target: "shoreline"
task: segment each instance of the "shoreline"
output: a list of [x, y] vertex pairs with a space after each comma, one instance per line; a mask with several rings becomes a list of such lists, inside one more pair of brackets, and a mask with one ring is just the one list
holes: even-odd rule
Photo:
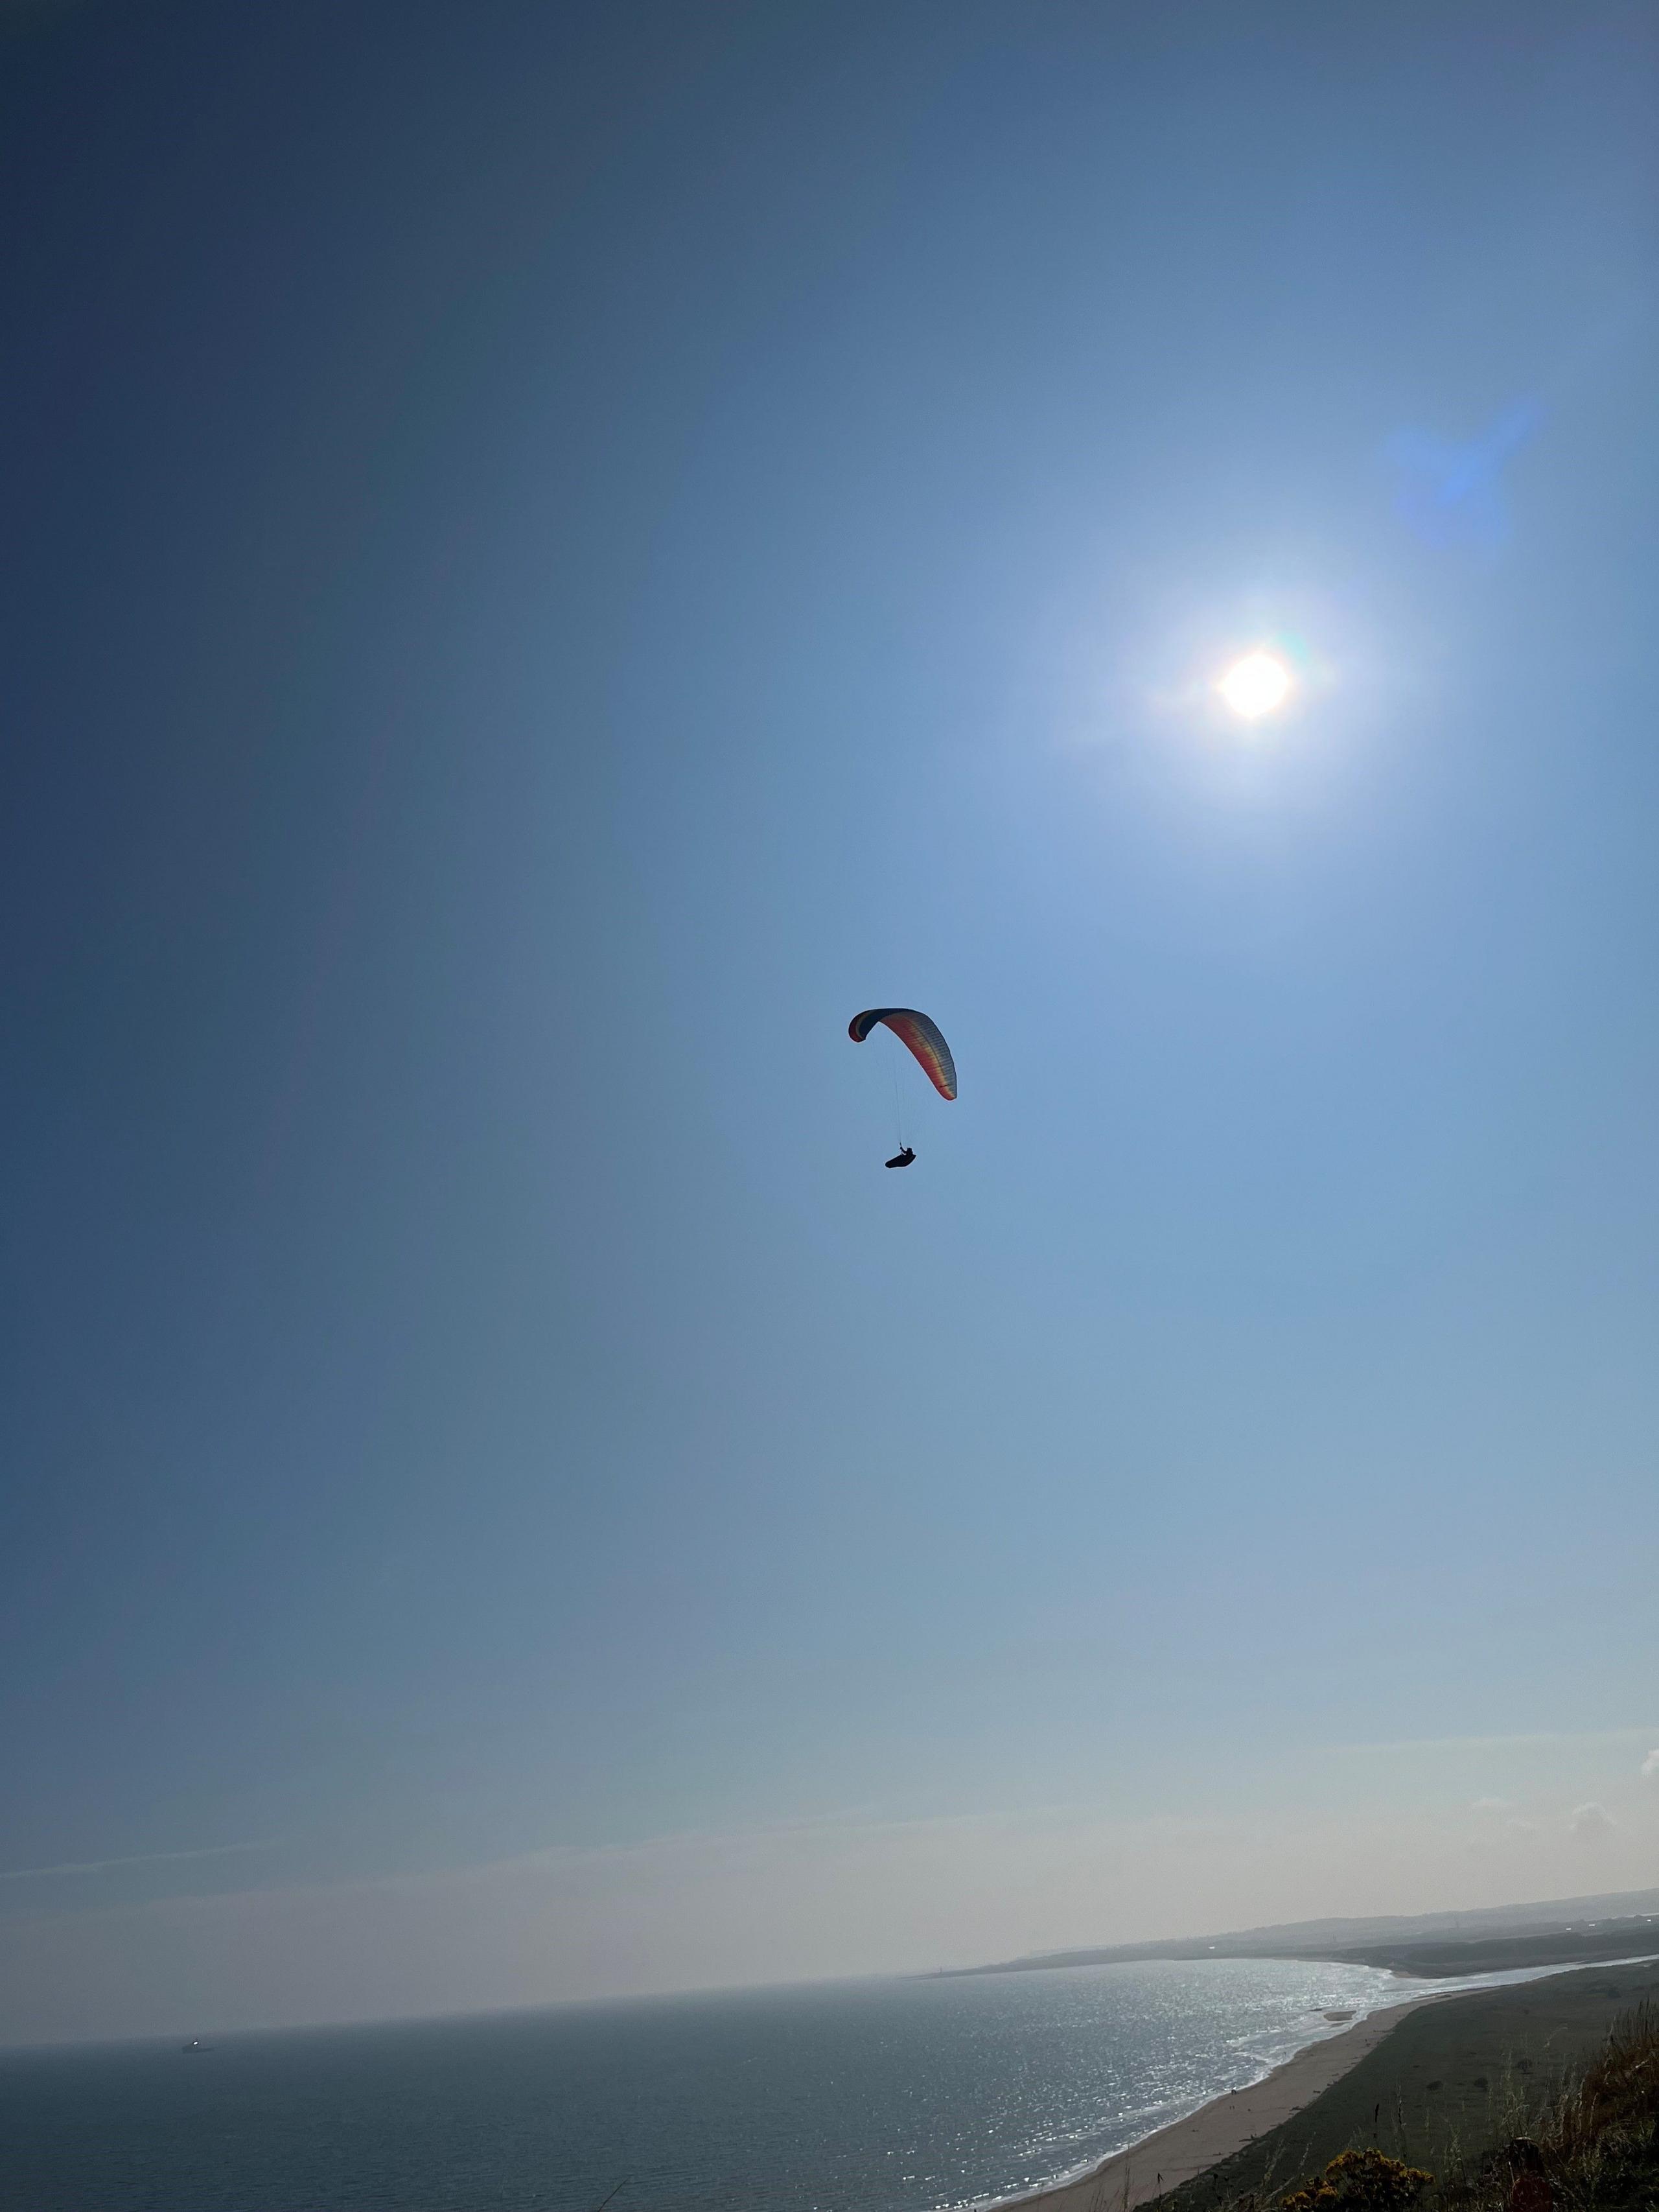
[[1100, 2162], [1085, 2174], [1001, 2203], [995, 2212], [1128, 2212], [1178, 2187], [1245, 2148], [1250, 2142], [1293, 2117], [1379, 2045], [1411, 2012], [1461, 1992], [1429, 1990], [1368, 2013], [1348, 2027], [1304, 2047], [1254, 2084], [1224, 2094]]
[[1656, 1954], [1618, 1960], [1566, 1962], [1516, 1971], [1499, 1970], [1491, 1981], [1453, 1981], [1438, 1988], [1397, 1967], [1388, 1970], [1395, 1978], [1413, 1984], [1413, 1995], [1378, 2008], [1333, 2034], [1306, 2045], [1252, 2085], [1223, 2094], [1106, 2158], [1080, 2175], [997, 2203], [989, 2212], [1129, 2212], [1176, 2190], [1245, 2150], [1252, 2142], [1294, 2118], [1378, 2047], [1408, 2015], [1430, 2005], [1509, 1987], [1531, 1985], [1574, 1973], [1656, 1964]]

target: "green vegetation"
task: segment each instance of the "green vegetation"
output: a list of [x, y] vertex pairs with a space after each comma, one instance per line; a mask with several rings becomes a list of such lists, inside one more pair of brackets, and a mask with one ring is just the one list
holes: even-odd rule
[[1208, 2174], [1165, 2197], [1159, 2212], [1659, 2212], [1659, 1969], [1651, 1966], [1579, 1974], [1431, 2005], [1408, 2016], [1391, 2037], [1297, 2117]]

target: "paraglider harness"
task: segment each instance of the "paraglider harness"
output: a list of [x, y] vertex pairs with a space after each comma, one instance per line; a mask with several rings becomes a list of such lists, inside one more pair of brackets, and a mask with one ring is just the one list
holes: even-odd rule
[[895, 1158], [887, 1160], [884, 1164], [889, 1169], [906, 1168], [913, 1163], [917, 1156], [913, 1149], [906, 1144]]

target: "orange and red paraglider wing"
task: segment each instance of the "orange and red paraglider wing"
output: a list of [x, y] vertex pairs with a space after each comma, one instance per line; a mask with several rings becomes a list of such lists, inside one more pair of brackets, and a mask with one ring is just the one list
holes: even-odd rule
[[910, 1051], [942, 1097], [953, 1101], [957, 1096], [956, 1070], [951, 1053], [940, 1030], [929, 1017], [915, 1010], [903, 1008], [878, 1008], [859, 1012], [849, 1024], [848, 1035], [855, 1043], [866, 1041], [874, 1025], [886, 1025]]

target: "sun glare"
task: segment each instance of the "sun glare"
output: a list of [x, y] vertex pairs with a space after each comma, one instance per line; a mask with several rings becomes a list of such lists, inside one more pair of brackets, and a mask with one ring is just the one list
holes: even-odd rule
[[1271, 653], [1258, 649], [1242, 657], [1228, 668], [1215, 687], [1230, 709], [1246, 720], [1255, 721], [1284, 704], [1291, 689], [1291, 674], [1283, 661]]

